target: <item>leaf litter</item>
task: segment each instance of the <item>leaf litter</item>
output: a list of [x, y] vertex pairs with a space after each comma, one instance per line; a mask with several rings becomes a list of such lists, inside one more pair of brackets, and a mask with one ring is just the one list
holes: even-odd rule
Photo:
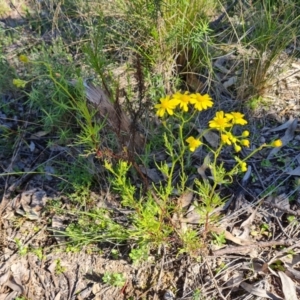
[[[23, 170], [33, 171], [44, 162], [51, 160], [51, 156], [38, 160], [41, 152], [37, 146], [48, 133], [37, 128], [33, 128], [36, 132], [29, 137], [29, 147], [20, 140], [16, 151], [9, 159], [1, 153], [1, 172], [6, 173], [5, 190], [1, 204], [1, 236], [0, 299], [14, 299], [19, 296], [23, 295], [31, 299], [127, 299], [132, 296], [136, 299], [162, 299], [192, 299], [195, 290], [201, 289], [201, 295], [209, 299], [240, 299], [260, 297], [272, 299], [297, 299], [297, 292], [300, 288], [299, 255], [300, 250], [299, 235], [299, 225], [296, 220], [288, 225], [287, 216], [293, 213], [298, 216], [299, 208], [297, 202], [288, 200], [289, 189], [295, 177], [299, 176], [300, 160], [290, 161], [291, 157], [299, 156], [296, 146], [300, 147], [297, 135], [299, 128], [294, 101], [300, 93], [296, 88], [287, 88], [279, 85], [274, 87], [273, 95], [282, 99], [272, 111], [265, 112], [268, 131], [263, 133], [263, 138], [269, 138], [271, 132], [286, 131], [277, 137], [283, 139], [283, 147], [255, 157], [251, 163], [256, 167], [251, 174], [253, 178], [260, 177], [266, 187], [284, 182], [280, 196], [272, 195], [272, 189], [267, 196], [259, 181], [255, 180], [246, 186], [242, 184], [241, 192], [232, 194], [228, 206], [223, 209], [225, 215], [220, 223], [221, 227], [210, 227], [211, 232], [225, 235], [227, 242], [221, 250], [208, 249], [203, 255], [206, 261], [197, 261], [183, 255], [175, 256], [171, 253], [163, 253], [159, 262], [155, 264], [148, 263], [138, 268], [124, 259], [113, 260], [108, 255], [90, 254], [87, 248], [78, 253], [53, 251], [47, 247], [65, 243], [59, 236], [48, 232], [51, 227], [63, 231], [71, 216], [64, 218], [52, 213], [45, 213], [47, 203], [59, 196], [56, 192], [57, 182], [54, 176], [43, 178], [36, 176], [23, 176], [7, 175], [17, 166]], [[86, 84], [87, 98], [98, 107], [100, 116], [108, 119], [114, 132], [121, 129], [125, 133], [124, 144], [128, 141], [130, 118], [125, 114], [118, 115], [100, 87]], [[178, 197], [177, 204], [186, 210], [184, 215], [173, 217], [186, 229], [198, 224], [200, 216], [193, 203], [194, 194], [188, 193]], [[221, 61], [216, 61], [215, 65], [219, 70], [220, 81], [224, 90], [234, 88], [237, 82], [232, 69], [225, 67], [228, 63], [235, 67], [234, 61], [237, 57], [228, 57]], [[126, 275], [126, 284], [122, 289], [109, 286], [102, 281], [104, 272], [118, 272]], [[260, 234], [258, 238], [251, 236], [251, 226], [255, 226], [256, 232], [264, 222], [271, 230], [273, 222], [272, 236]], [[141, 170], [153, 182], [158, 184], [163, 180], [154, 168]], [[65, 159], [69, 154], [67, 147], [52, 144], [49, 149], [58, 153]], [[209, 162], [207, 157], [198, 169], [199, 175], [206, 181]], [[10, 120], [1, 112], [1, 124], [8, 128], [13, 128], [19, 119]], [[212, 147], [216, 147], [219, 142], [216, 136], [204, 136]], [[145, 140], [141, 137], [134, 141], [134, 148], [142, 149]], [[272, 165], [262, 171], [260, 164], [263, 159], [271, 160]], [[42, 258], [26, 250], [45, 248]], [[283, 171], [274, 175], [273, 165], [284, 164]], [[297, 78], [292, 75], [287, 84], [292, 85]], [[274, 119], [284, 124], [273, 128]], [[284, 120], [288, 114], [294, 114], [294, 119]], [[287, 71], [292, 74], [299, 66], [296, 62], [294, 69]], [[253, 267], [256, 260], [260, 260], [260, 264]], [[287, 160], [283, 161], [276, 156], [280, 155]], [[96, 204], [102, 206], [105, 201]], [[296, 147], [289, 147], [290, 142]], [[20, 152], [27, 153], [21, 157]]]

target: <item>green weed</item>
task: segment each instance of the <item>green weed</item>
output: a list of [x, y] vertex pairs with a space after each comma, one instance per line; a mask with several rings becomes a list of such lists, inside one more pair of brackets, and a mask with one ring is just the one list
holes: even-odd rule
[[105, 272], [104, 276], [102, 278], [103, 282], [112, 286], [118, 287], [122, 287], [126, 283], [126, 279], [122, 273], [117, 273]]
[[67, 270], [67, 268], [62, 266], [61, 263], [60, 259], [56, 259], [55, 262], [55, 274], [59, 275], [63, 273]]

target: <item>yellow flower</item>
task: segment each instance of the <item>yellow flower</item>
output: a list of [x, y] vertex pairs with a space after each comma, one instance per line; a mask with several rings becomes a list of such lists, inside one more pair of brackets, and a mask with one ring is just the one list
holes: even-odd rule
[[239, 145], [235, 144], [234, 147], [234, 148], [236, 152], [240, 152], [241, 151], [241, 147]]
[[222, 111], [218, 111], [220, 112], [217, 112], [215, 117], [210, 121], [209, 122], [209, 127], [221, 131], [225, 130], [225, 128], [230, 127], [233, 125], [229, 123], [231, 118], [227, 116], [224, 116], [224, 112]]
[[235, 143], [237, 142], [237, 138], [230, 132], [226, 132], [223, 134], [221, 134], [221, 140], [225, 143], [229, 145], [233, 144], [231, 143]]
[[279, 138], [278, 140], [273, 141], [271, 145], [271, 146], [276, 147], [281, 147], [282, 146], [282, 142]]
[[250, 141], [245, 139], [240, 141], [243, 146], [248, 147], [250, 146]]
[[246, 172], [247, 170], [247, 166], [246, 162], [241, 162], [240, 164], [241, 170], [242, 172]]
[[29, 61], [28, 57], [27, 56], [22, 54], [22, 55], [19, 56], [19, 60], [24, 63], [28, 63]]
[[174, 112], [173, 111], [179, 103], [178, 100], [171, 100], [169, 95], [168, 95], [164, 98], [160, 98], [160, 104], [156, 104], [155, 107], [157, 109], [157, 113], [156, 113], [159, 117], [163, 117], [166, 112], [170, 115], [173, 115]]
[[208, 108], [213, 106], [213, 102], [211, 98], [208, 94], [202, 95], [198, 93], [196, 93], [190, 95], [190, 103], [193, 104], [194, 104], [195, 109], [196, 109], [200, 111], [205, 110]]
[[27, 83], [28, 82], [20, 79], [13, 79], [13, 83], [16, 87], [20, 88], [24, 88]]
[[243, 130], [242, 137], [248, 137], [250, 135], [249, 131], [245, 130], [244, 132]]
[[202, 144], [200, 140], [199, 139], [195, 139], [195, 138], [191, 136], [192, 137], [187, 138], [186, 141], [186, 142], [190, 145], [188, 146], [191, 152], [194, 152], [196, 148], [197, 148]]
[[247, 122], [244, 118], [243, 120], [244, 115], [239, 112], [233, 112], [225, 115], [228, 117], [231, 117], [231, 120], [232, 124], [238, 124], [243, 125], [247, 124]]
[[178, 101], [179, 104], [181, 109], [186, 112], [188, 111], [188, 105], [190, 102], [190, 96], [188, 92], [185, 92], [183, 95], [181, 92], [177, 92], [173, 95], [173, 99]]
[[237, 138], [230, 132], [227, 132], [227, 134], [232, 142], [235, 143], [237, 142]]
[[246, 172], [247, 170], [247, 166], [246, 162], [242, 161], [240, 158], [236, 157], [234, 157], [235, 159], [238, 163], [240, 167], [242, 172]]
[[221, 134], [221, 139], [224, 144], [226, 144], [231, 145], [232, 143], [229, 136], [227, 135], [229, 134]]

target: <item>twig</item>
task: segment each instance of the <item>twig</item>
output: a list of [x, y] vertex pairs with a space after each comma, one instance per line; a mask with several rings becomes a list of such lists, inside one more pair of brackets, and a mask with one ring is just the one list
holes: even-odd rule
[[276, 246], [290, 246], [295, 243], [295, 239], [289, 239], [287, 240], [274, 241], [262, 242], [258, 242], [254, 244], [250, 244], [245, 246], [230, 246], [224, 249], [213, 251], [213, 256], [220, 256], [228, 254], [234, 254], [232, 253], [239, 254], [245, 254], [256, 248], [262, 248]]
[[300, 212], [299, 210], [295, 211], [294, 211], [290, 209], [284, 208], [276, 204], [274, 204], [270, 202], [265, 201], [263, 204], [270, 206], [270, 207], [278, 209], [286, 213], [291, 214], [296, 216], [300, 216]]
[[268, 265], [269, 265], [275, 261], [276, 261], [279, 256], [284, 255], [284, 254], [289, 252], [293, 249], [297, 247], [300, 247], [300, 241], [299, 241], [295, 243], [294, 244], [287, 248], [283, 249], [273, 257], [272, 258], [268, 263]]
[[226, 300], [226, 299], [223, 295], [216, 281], [209, 265], [205, 259], [205, 261], [206, 265], [210, 274], [212, 280], [215, 286], [218, 291], [219, 295], [220, 295], [221, 299]]

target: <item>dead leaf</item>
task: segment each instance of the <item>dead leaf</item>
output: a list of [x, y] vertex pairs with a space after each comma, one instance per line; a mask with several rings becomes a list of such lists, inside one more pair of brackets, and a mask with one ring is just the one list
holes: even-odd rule
[[40, 218], [41, 212], [45, 205], [47, 200], [46, 196], [46, 192], [40, 189], [32, 189], [21, 194], [20, 203], [21, 208], [16, 208], [16, 212], [26, 217], [31, 220], [36, 220]]
[[15, 300], [16, 298], [20, 293], [16, 291], [14, 291], [9, 294], [4, 294], [5, 296], [6, 297], [2, 299], [9, 300]]
[[17, 284], [11, 277], [6, 283], [6, 287], [7, 286], [14, 291], [20, 294], [23, 294], [24, 293], [24, 289], [22, 285]]
[[[127, 147], [128, 149], [132, 149], [132, 147], [138, 150], [142, 150], [145, 143], [145, 139], [140, 135], [136, 132], [134, 139], [132, 135], [131, 121], [120, 107], [115, 107], [109, 98], [103, 90], [98, 86], [85, 82], [83, 83], [86, 93], [86, 98], [92, 103], [93, 103], [98, 110], [101, 117], [106, 120], [116, 134], [120, 137], [122, 145]], [[78, 80], [72, 80], [70, 83], [74, 85], [78, 84]]]
[[279, 131], [289, 128], [292, 124], [294, 120], [293, 117], [290, 117], [290, 119], [288, 121], [281, 125], [275, 128], [271, 129], [268, 130], [267, 133], [270, 133]]
[[180, 208], [184, 208], [190, 205], [193, 199], [194, 193], [189, 191], [188, 191], [184, 193], [178, 198], [178, 204]]
[[213, 148], [217, 148], [218, 147], [220, 143], [220, 139], [219, 135], [214, 132], [210, 131], [207, 132], [203, 134], [203, 135], [205, 139]]
[[284, 263], [286, 270], [285, 272], [289, 277], [297, 280], [300, 281], [300, 271], [295, 270], [291, 265], [292, 264]]
[[158, 183], [162, 181], [162, 177], [157, 169], [158, 168], [151, 168], [153, 169], [146, 168], [142, 166], [139, 166], [140, 171], [149, 178], [149, 179], [155, 183]]
[[267, 157], [267, 159], [269, 159], [279, 152], [281, 148], [282, 147], [286, 145], [292, 140], [293, 140], [295, 131], [297, 127], [298, 121], [298, 119], [294, 119], [289, 125], [289, 126], [286, 131], [283, 137], [280, 138], [281, 142], [282, 140], [282, 145], [281, 147], [277, 147], [272, 149]]
[[231, 71], [222, 65], [226, 63], [228, 59], [227, 58], [223, 56], [224, 57], [219, 58], [214, 62], [214, 66], [222, 73], [225, 74], [229, 74], [230, 72]]
[[233, 76], [231, 77], [226, 81], [223, 83], [224, 88], [226, 89], [231, 86], [235, 84], [236, 83], [238, 79], [237, 76]]
[[281, 210], [277, 208], [274, 208], [271, 206], [266, 209], [272, 214], [275, 214], [278, 218], [282, 217], [282, 215], [286, 212], [283, 212], [290, 209], [290, 204], [289, 199], [286, 194], [282, 194], [276, 197], [270, 195], [265, 201], [275, 205], [283, 209]]
[[186, 218], [180, 218], [180, 222], [182, 223], [199, 224], [200, 220], [200, 215], [194, 208], [194, 207], [187, 213]]
[[200, 175], [201, 176], [203, 180], [207, 180], [207, 177], [205, 173], [206, 169], [209, 167], [211, 160], [211, 156], [210, 158], [211, 154], [209, 152], [205, 157], [203, 163], [197, 170]]
[[83, 290], [79, 293], [77, 297], [79, 299], [77, 300], [82, 300], [87, 299], [90, 295], [92, 291], [92, 287], [90, 287], [92, 286], [88, 287]]
[[294, 176], [300, 176], [300, 167], [297, 167], [293, 170], [289, 171], [285, 171], [286, 174]]
[[38, 139], [48, 134], [50, 132], [44, 131], [39, 131], [35, 133], [30, 136], [29, 139]]
[[0, 286], [3, 286], [10, 276], [11, 272], [6, 270], [5, 273], [0, 276]]
[[[257, 210], [256, 208], [255, 210], [253, 210], [251, 214], [240, 226], [240, 227], [246, 229], [244, 228], [249, 228], [252, 224], [255, 218], [255, 217]], [[248, 208], [252, 210], [253, 209], [249, 206]]]
[[297, 300], [296, 288], [295, 284], [290, 277], [287, 276], [284, 272], [280, 271], [278, 271], [282, 284], [282, 291], [285, 297], [285, 299], [292, 300]]
[[61, 294], [62, 293], [58, 292], [55, 297], [54, 300], [60, 300], [61, 296]]
[[58, 244], [64, 243], [66, 240], [66, 238], [64, 234], [63, 233], [65, 230], [66, 226], [64, 223], [64, 219], [63, 217], [58, 215], [54, 215], [52, 218], [52, 222], [53, 234]]
[[247, 245], [252, 244], [252, 241], [249, 239], [244, 239], [237, 237], [236, 237], [233, 235], [228, 231], [224, 229], [211, 225], [209, 226], [209, 230], [214, 232], [218, 234], [224, 234], [226, 239], [231, 241], [239, 245]]
[[242, 282], [240, 285], [242, 288], [251, 294], [259, 297], [271, 299], [283, 299], [277, 296], [272, 293], [268, 292], [267, 291], [263, 289], [247, 283], [246, 282]]
[[231, 275], [230, 279], [225, 281], [226, 282], [226, 286], [229, 287], [234, 291], [238, 290], [239, 287], [244, 278], [244, 273], [241, 271], [236, 271], [235, 269]]
[[10, 269], [11, 269], [13, 280], [14, 278], [15, 283], [21, 286], [24, 284], [28, 283], [28, 282], [30, 278], [30, 273], [28, 269], [24, 266], [27, 266], [27, 263], [24, 259], [13, 264]]

